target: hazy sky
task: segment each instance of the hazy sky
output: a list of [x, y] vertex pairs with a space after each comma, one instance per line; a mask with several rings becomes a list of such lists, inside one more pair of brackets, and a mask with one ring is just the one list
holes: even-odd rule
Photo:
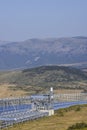
[[0, 0], [0, 40], [4, 40], [15, 41], [25, 40], [31, 38], [39, 38], [56, 37], [60, 37], [77, 36], [81, 35], [83, 36], [87, 36], [87, 0]]

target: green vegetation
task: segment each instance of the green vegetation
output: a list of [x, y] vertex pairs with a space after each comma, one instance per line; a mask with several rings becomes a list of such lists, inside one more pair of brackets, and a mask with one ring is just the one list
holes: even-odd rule
[[41, 67], [34, 68], [32, 69], [28, 69], [21, 71], [17, 71], [1, 72], [0, 75], [0, 82], [1, 84], [6, 83], [11, 84], [15, 84], [15, 86], [11, 87], [10, 88], [16, 91], [16, 90], [31, 91], [32, 91], [32, 94], [34, 90], [37, 94], [38, 93], [45, 90], [49, 89], [51, 86], [55, 88], [53, 89], [64, 88], [68, 88], [72, 89], [74, 88], [78, 89], [82, 88], [86, 89], [87, 87], [87, 73], [82, 71], [78, 69], [68, 67], [54, 66], [43, 66]]
[[87, 123], [81, 122], [83, 123], [77, 123], [69, 127], [67, 130], [78, 130], [76, 129], [83, 130], [81, 129], [86, 128], [87, 130]]
[[[76, 105], [78, 106], [74, 106], [67, 108], [57, 110], [53, 116], [41, 118], [36, 120], [24, 122], [24, 123], [17, 124], [12, 127], [10, 127], [3, 130], [21, 130], [19, 129], [24, 130], [87, 130], [86, 125], [87, 127], [87, 105]], [[79, 108], [81, 109], [78, 111], [76, 111], [78, 107]], [[76, 129], [71, 129], [71, 128], [75, 128]], [[80, 128], [82, 129], [77, 129]], [[73, 125], [74, 124], [76, 125]]]

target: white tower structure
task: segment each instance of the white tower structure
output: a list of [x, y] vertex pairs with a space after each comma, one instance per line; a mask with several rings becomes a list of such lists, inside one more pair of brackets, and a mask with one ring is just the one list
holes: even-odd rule
[[52, 102], [53, 98], [53, 87], [51, 87], [50, 90], [50, 99]]

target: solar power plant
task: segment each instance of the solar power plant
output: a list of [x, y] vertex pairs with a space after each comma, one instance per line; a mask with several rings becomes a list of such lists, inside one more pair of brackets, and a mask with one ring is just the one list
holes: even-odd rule
[[11, 125], [16, 124], [14, 123], [24, 122], [24, 121], [36, 119], [44, 116], [48, 116], [48, 112], [43, 111], [42, 113], [41, 111], [37, 109], [36, 104], [34, 105], [35, 104], [30, 102], [32, 101], [30, 97], [25, 98], [27, 97], [24, 98], [20, 98], [16, 99], [18, 98], [10, 99], [1, 99], [0, 102], [0, 128], [3, 128], [8, 126]]
[[12, 98], [0, 99], [0, 129], [4, 129], [2, 128], [12, 125], [16, 123], [24, 122], [24, 121], [36, 119], [41, 117], [48, 116], [49, 114], [48, 110], [49, 111], [51, 109], [56, 110], [61, 108], [65, 108], [70, 106], [82, 104], [87, 104], [87, 93], [83, 93], [67, 94], [59, 94], [55, 95], [55, 93], [53, 96], [53, 93], [51, 93], [47, 95], [36, 95], [24, 97], [16, 98]]

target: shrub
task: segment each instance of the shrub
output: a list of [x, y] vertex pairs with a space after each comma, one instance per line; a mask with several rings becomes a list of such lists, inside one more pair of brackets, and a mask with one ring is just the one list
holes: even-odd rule
[[78, 106], [75, 111], [80, 111], [81, 110], [80, 106]]
[[81, 123], [77, 123], [69, 127], [67, 130], [73, 130], [78, 129], [87, 128], [87, 124], [83, 122]]

